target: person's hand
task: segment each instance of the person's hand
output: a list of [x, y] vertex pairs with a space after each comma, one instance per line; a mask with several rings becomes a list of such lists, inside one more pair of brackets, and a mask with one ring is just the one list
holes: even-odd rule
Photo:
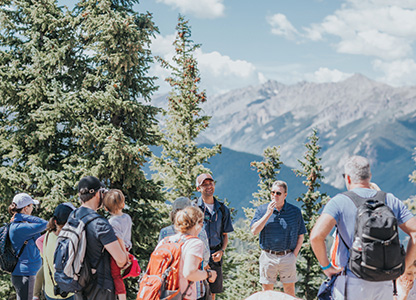
[[339, 273], [343, 271], [343, 268], [336, 268], [332, 266], [331, 267], [325, 270], [323, 270], [324, 274], [329, 278], [330, 278], [334, 275]]
[[210, 269], [210, 271], [209, 271], [211, 275], [209, 279], [208, 277], [208, 282], [212, 283], [215, 282], [215, 281], [217, 277], [217, 272], [214, 270]]
[[276, 207], [276, 205], [277, 205], [275, 201], [271, 201], [268, 206], [267, 209], [266, 213], [267, 215], [271, 215]]
[[414, 280], [413, 276], [408, 276], [405, 272], [403, 275], [399, 277], [398, 282], [401, 287], [402, 285], [403, 290], [407, 295], [413, 286], [414, 282]]
[[212, 258], [214, 262], [219, 262], [221, 260], [223, 253], [223, 251], [221, 250], [218, 251], [212, 254]]

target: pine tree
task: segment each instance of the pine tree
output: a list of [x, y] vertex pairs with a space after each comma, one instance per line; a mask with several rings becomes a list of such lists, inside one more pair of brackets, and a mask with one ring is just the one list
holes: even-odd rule
[[321, 148], [318, 144], [319, 139], [317, 135], [317, 131], [315, 129], [309, 138], [309, 142], [305, 145], [307, 149], [304, 157], [304, 161], [298, 160], [301, 165], [301, 170], [295, 170], [296, 174], [305, 178], [303, 184], [307, 187], [307, 191], [300, 197], [296, 200], [302, 203], [302, 214], [307, 231], [305, 235], [298, 262], [297, 269], [300, 279], [297, 284], [298, 291], [298, 295], [304, 297], [304, 299], [315, 299], [320, 285], [322, 281], [322, 273], [317, 260], [313, 252], [311, 247], [309, 234], [314, 226], [319, 215], [319, 211], [329, 199], [327, 195], [319, 192], [320, 183], [324, 178], [322, 174], [323, 169], [320, 163], [321, 159], [318, 155]]
[[151, 168], [157, 172], [153, 175], [153, 179], [163, 182], [164, 188], [167, 193], [166, 198], [172, 201], [179, 196], [185, 196], [191, 198], [196, 189], [195, 181], [198, 174], [210, 171], [202, 165], [211, 157], [221, 151], [221, 145], [216, 145], [211, 148], [198, 146], [195, 140], [201, 132], [207, 128], [211, 117], [202, 114], [201, 104], [207, 100], [205, 91], [198, 91], [201, 80], [194, 53], [200, 46], [191, 40], [191, 29], [184, 17], [179, 16], [176, 28], [177, 32], [174, 44], [176, 53], [172, 64], [161, 58], [158, 58], [163, 67], [171, 71], [171, 77], [166, 79], [172, 88], [168, 98], [168, 108], [165, 114], [165, 126], [162, 131], [163, 135], [161, 143], [163, 150], [160, 158], [153, 155]]
[[[143, 266], [154, 248], [163, 217], [154, 205], [164, 202], [159, 185], [145, 178], [141, 168], [150, 154], [148, 146], [158, 143], [158, 136], [153, 129], [156, 123], [155, 117], [159, 110], [148, 103], [154, 90], [154, 78], [146, 75], [153, 58], [149, 50], [150, 38], [157, 30], [150, 14], [140, 14], [133, 11], [134, 0], [115, 1], [105, 0], [101, 1], [81, 0], [70, 13], [57, 6], [54, 0], [7, 0], [0, 7], [0, 160], [0, 198], [2, 203], [10, 204], [12, 196], [17, 192], [28, 192], [42, 201], [41, 216], [47, 218], [58, 202], [71, 200], [77, 202], [77, 181], [85, 175], [94, 175], [103, 180], [107, 187], [121, 189], [126, 196], [127, 209], [133, 220], [133, 250]], [[133, 297], [134, 289], [129, 289], [129, 298]]]
[[260, 162], [252, 161], [251, 166], [257, 170], [259, 177], [258, 191], [253, 194], [254, 199], [251, 203], [253, 204], [254, 208], [243, 208], [245, 213], [246, 219], [242, 220], [239, 224], [235, 224], [235, 231], [231, 241], [236, 248], [234, 251], [227, 251], [226, 262], [229, 266], [232, 266], [224, 280], [225, 290], [225, 295], [220, 294], [221, 299], [238, 300], [244, 299], [255, 292], [260, 291], [262, 288], [259, 282], [259, 260], [261, 251], [259, 245], [259, 235], [253, 236], [250, 229], [250, 224], [255, 212], [255, 208], [270, 201], [270, 190], [273, 183], [276, 179], [281, 165], [279, 149], [276, 147], [270, 147], [265, 149], [263, 155], [264, 159]]

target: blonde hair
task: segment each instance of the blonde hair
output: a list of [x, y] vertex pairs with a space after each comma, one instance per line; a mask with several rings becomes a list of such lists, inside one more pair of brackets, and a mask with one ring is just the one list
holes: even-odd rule
[[120, 190], [116, 189], [112, 189], [105, 193], [103, 200], [103, 204], [107, 210], [111, 213], [115, 213], [118, 210], [123, 209], [125, 200], [125, 198], [123, 194]]
[[186, 233], [192, 228], [200, 221], [203, 220], [203, 215], [202, 211], [198, 208], [190, 206], [189, 206], [177, 212], [174, 221], [174, 226], [176, 231], [182, 233]]

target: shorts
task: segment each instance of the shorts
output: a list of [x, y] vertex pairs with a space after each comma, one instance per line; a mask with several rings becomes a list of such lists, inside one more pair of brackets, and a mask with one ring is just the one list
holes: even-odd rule
[[260, 284], [276, 284], [278, 274], [282, 283], [293, 283], [297, 282], [296, 267], [296, 257], [292, 252], [285, 255], [277, 255], [269, 253], [262, 251], [260, 258]]
[[212, 294], [222, 293], [224, 291], [223, 286], [223, 282], [222, 263], [222, 257], [220, 262], [212, 262], [214, 261], [210, 260], [209, 265], [211, 268], [211, 269], [216, 271], [217, 275], [217, 277], [214, 283], [209, 283], [209, 286]]
[[338, 300], [344, 300], [345, 282], [346, 277], [347, 279], [347, 299], [354, 299], [377, 300], [393, 300], [393, 285], [392, 281], [386, 281], [372, 282], [360, 279], [352, 275], [341, 275], [337, 277], [335, 282], [334, 287], [332, 294], [333, 299]]

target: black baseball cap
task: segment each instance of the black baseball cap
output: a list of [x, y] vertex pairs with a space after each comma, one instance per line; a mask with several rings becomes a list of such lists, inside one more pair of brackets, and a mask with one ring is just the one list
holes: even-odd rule
[[76, 208], [70, 203], [60, 203], [55, 209], [53, 215], [55, 218], [59, 226], [60, 225], [64, 225], [67, 221], [70, 214]]
[[104, 187], [104, 185], [97, 177], [91, 176], [84, 176], [79, 182], [78, 187], [78, 191], [81, 192], [81, 190], [88, 190], [82, 194], [93, 193], [94, 193], [98, 191], [99, 189]]

